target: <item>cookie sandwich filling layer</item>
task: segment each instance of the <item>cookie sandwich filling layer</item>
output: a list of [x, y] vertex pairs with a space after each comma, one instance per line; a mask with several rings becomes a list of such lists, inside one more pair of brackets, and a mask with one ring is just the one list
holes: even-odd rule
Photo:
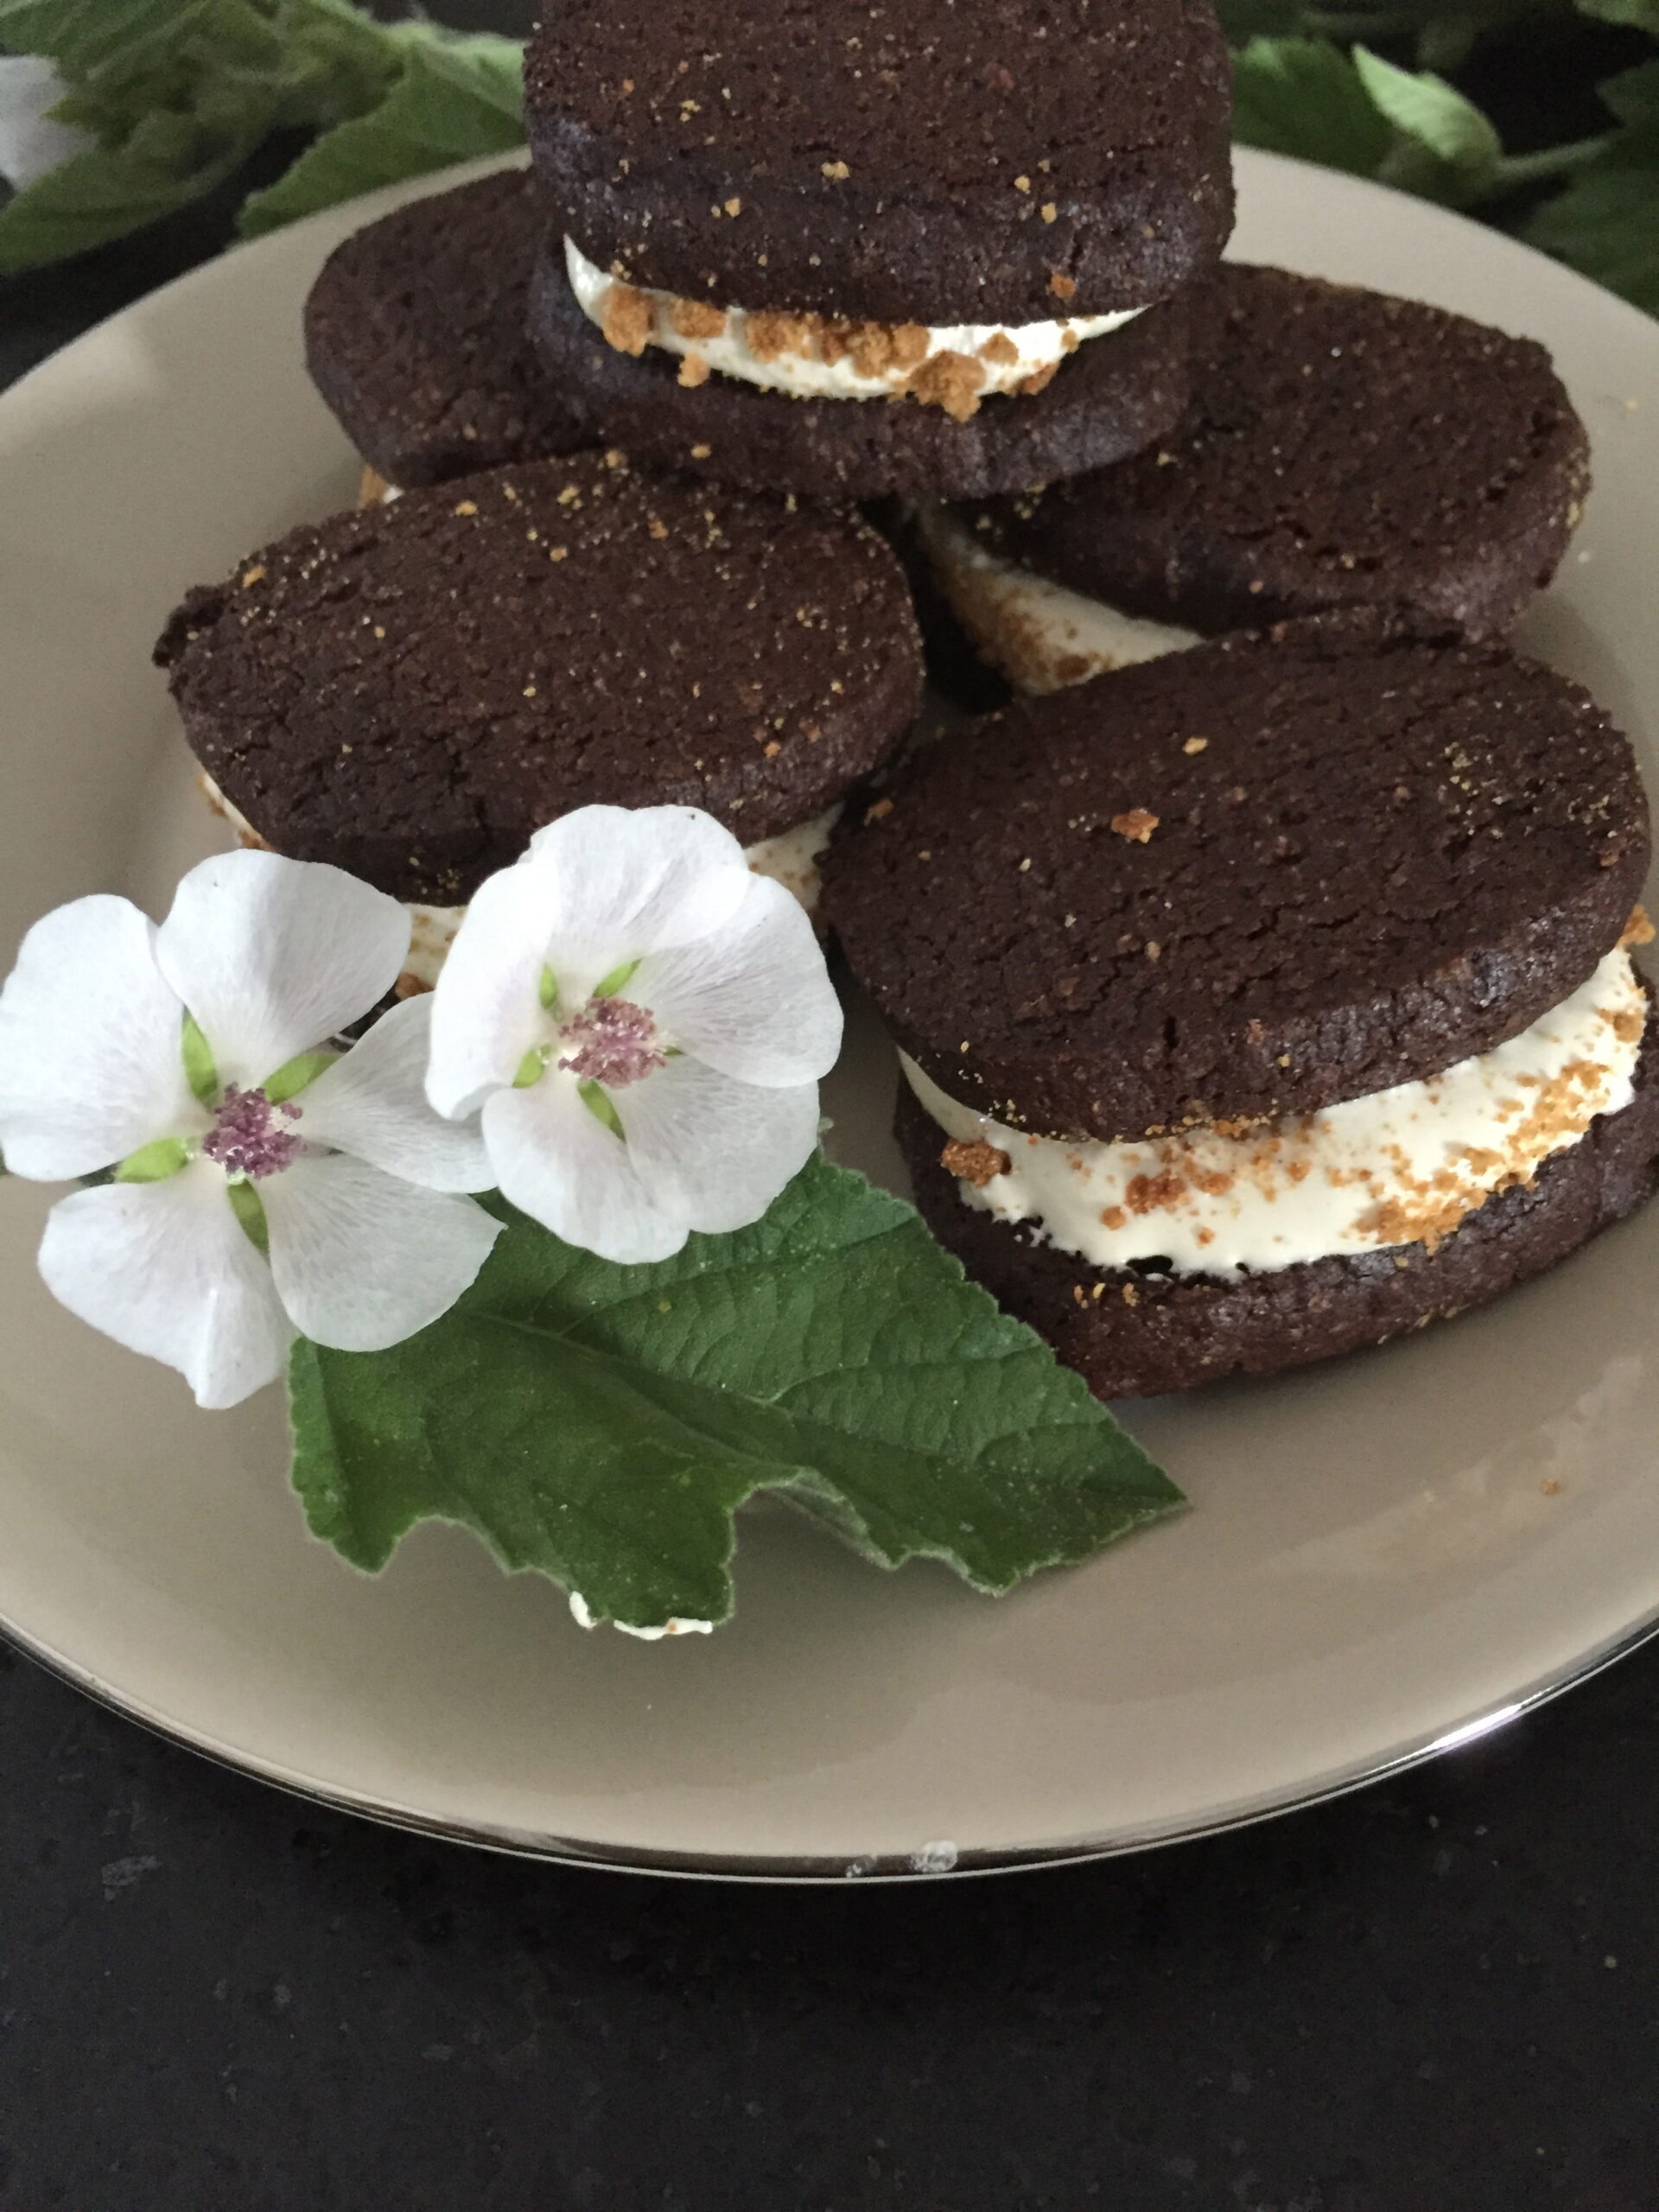
[[1203, 642], [1200, 632], [1134, 616], [1109, 604], [1055, 583], [991, 551], [958, 517], [938, 505], [917, 510], [915, 524], [942, 591], [979, 652], [1025, 694], [1048, 695], [1116, 670], [1189, 649]]
[[[815, 914], [822, 888], [818, 864], [843, 810], [840, 803], [807, 822], [745, 849], [751, 871], [779, 881], [791, 892], [810, 916]], [[401, 996], [434, 988], [467, 911], [466, 906], [434, 906], [410, 902], [411, 937], [404, 969], [397, 983]], [[244, 846], [269, 850], [266, 842], [205, 772], [199, 772], [199, 787], [210, 807], [226, 822]]]
[[[1616, 1114], [1630, 1103], [1649, 1003], [1627, 950], [1621, 944], [1579, 990], [1518, 1036], [1429, 1080], [1409, 1082], [1306, 1116], [1246, 1123], [1221, 1122], [1166, 1135], [1118, 1142], [1070, 1141], [1022, 1135], [950, 1098], [902, 1054], [905, 1074], [919, 1103], [948, 1138], [940, 1157], [966, 1205], [1013, 1224], [1029, 1224], [1037, 1239], [1106, 1271], [1156, 1260], [1160, 1272], [1230, 1281], [1314, 1261], [1418, 1244], [1432, 1251], [1492, 1196], [1531, 1180], [1546, 1160], [1579, 1142], [1597, 1116]], [[1643, 941], [1652, 931], [1639, 917], [1624, 943]]]
[[[1132, 322], [1145, 308], [1012, 326], [885, 324], [806, 314], [726, 308], [630, 283], [597, 266], [568, 237], [564, 248], [569, 282], [577, 304], [614, 349], [638, 358], [651, 346], [681, 358], [680, 383], [694, 388], [715, 373], [796, 397], [858, 400], [908, 397], [941, 407], [957, 421], [969, 420], [987, 396], [1035, 396], [1080, 345]], [[1069, 286], [1071, 280], [1059, 275], [1052, 280], [1058, 299]]]

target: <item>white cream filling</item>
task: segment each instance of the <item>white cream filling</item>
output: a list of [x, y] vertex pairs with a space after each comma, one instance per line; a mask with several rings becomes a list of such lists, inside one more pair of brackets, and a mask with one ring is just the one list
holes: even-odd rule
[[[951, 1140], [1006, 1156], [1007, 1171], [958, 1184], [963, 1202], [1011, 1224], [1032, 1223], [1042, 1240], [1103, 1270], [1160, 1256], [1175, 1272], [1230, 1279], [1320, 1259], [1422, 1243], [1432, 1248], [1491, 1195], [1531, 1179], [1542, 1162], [1580, 1140], [1594, 1117], [1629, 1105], [1648, 1005], [1626, 950], [1610, 953], [1583, 987], [1517, 1037], [1430, 1080], [1406, 1083], [1303, 1117], [1120, 1143], [1069, 1142], [1021, 1135], [951, 1099], [906, 1058], [903, 1070], [924, 1109]], [[977, 1175], [995, 1164], [988, 1156], [969, 1164]]]
[[[629, 285], [625, 288], [648, 303], [652, 321], [645, 342], [683, 358], [696, 357], [709, 371], [798, 397], [891, 398], [903, 392], [919, 368], [950, 355], [976, 364], [983, 372], [976, 397], [1014, 393], [1033, 376], [1055, 370], [1080, 344], [1122, 327], [1146, 311], [1141, 308], [1020, 325], [900, 326], [893, 332], [909, 339], [899, 362], [877, 365], [880, 347], [856, 342], [856, 332], [874, 327], [729, 308], [718, 329], [703, 335], [676, 327], [676, 309], [691, 309], [678, 320], [693, 321], [712, 311], [665, 291]], [[619, 280], [592, 262], [568, 236], [565, 244], [569, 283], [582, 312], [600, 328], [606, 329], [610, 294]], [[828, 359], [823, 334], [853, 332], [854, 340], [830, 339]]]
[[[751, 871], [778, 881], [790, 891], [810, 916], [815, 912], [822, 887], [818, 863], [843, 809], [838, 804], [808, 822], [745, 849]], [[410, 902], [411, 938], [400, 987], [411, 990], [433, 988], [467, 912], [466, 905], [444, 906]], [[205, 772], [199, 773], [198, 784], [209, 805], [220, 816], [244, 845], [268, 850], [265, 841]]]
[[1049, 694], [1114, 671], [1192, 648], [1203, 641], [1198, 632], [1140, 618], [1052, 582], [991, 551], [959, 518], [940, 505], [918, 510], [915, 523], [944, 594], [980, 652], [1027, 694]]

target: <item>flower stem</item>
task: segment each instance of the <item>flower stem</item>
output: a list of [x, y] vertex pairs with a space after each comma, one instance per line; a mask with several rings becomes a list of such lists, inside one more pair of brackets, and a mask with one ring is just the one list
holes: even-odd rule
[[1603, 134], [1528, 154], [1502, 157], [1496, 167], [1489, 190], [1493, 194], [1573, 174], [1601, 154], [1611, 144], [1612, 134]]

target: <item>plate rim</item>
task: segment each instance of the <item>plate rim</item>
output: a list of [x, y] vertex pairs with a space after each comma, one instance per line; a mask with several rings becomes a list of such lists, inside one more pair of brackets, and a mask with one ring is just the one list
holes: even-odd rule
[[889, 1858], [677, 1852], [515, 1830], [486, 1821], [444, 1821], [411, 1808], [326, 1786], [145, 1707], [1, 1617], [0, 1640], [57, 1680], [147, 1733], [293, 1798], [404, 1833], [528, 1861], [617, 1873], [682, 1879], [803, 1886], [921, 1883], [1101, 1863], [1232, 1834], [1355, 1795], [1507, 1730], [1659, 1637], [1659, 1605], [1639, 1621], [1558, 1670], [1452, 1726], [1303, 1786], [1240, 1802], [1200, 1821], [1077, 1841], [954, 1852], [949, 1864], [922, 1865], [923, 1853]]

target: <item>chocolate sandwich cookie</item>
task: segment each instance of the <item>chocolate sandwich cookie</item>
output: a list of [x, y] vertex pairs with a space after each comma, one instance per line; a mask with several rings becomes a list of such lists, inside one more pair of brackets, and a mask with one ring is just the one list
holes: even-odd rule
[[1024, 690], [1048, 691], [1224, 632], [1351, 606], [1403, 609], [1474, 639], [1503, 636], [1556, 569], [1589, 488], [1586, 434], [1541, 346], [1434, 308], [1267, 268], [1233, 265], [1223, 270], [1194, 318], [1200, 333], [1191, 403], [1180, 423], [1147, 450], [1114, 467], [1016, 496], [925, 515], [919, 521], [951, 606], [983, 653]]
[[485, 875], [518, 858], [535, 829], [587, 803], [693, 804], [713, 813], [750, 848], [753, 863], [811, 893], [832, 810], [901, 741], [921, 701], [920, 648], [901, 570], [880, 534], [855, 518], [823, 506], [645, 476], [615, 454], [505, 467], [297, 529], [181, 603], [156, 646], [196, 757], [238, 825], [284, 855], [337, 864], [420, 908], [440, 935]]
[[1649, 1193], [1659, 1154], [1659, 1099], [1647, 997], [1628, 947], [1649, 934], [1636, 906], [1650, 855], [1647, 810], [1628, 744], [1578, 687], [1496, 646], [1427, 639], [1371, 615], [1336, 615], [1232, 637], [998, 715], [912, 761], [831, 847], [825, 886], [830, 922], [908, 1059], [899, 1130], [930, 1225], [972, 1271], [1108, 1395], [1173, 1389], [1228, 1372], [1262, 1372], [1354, 1347], [1476, 1302], [1551, 1263]]
[[547, 220], [528, 173], [511, 170], [414, 201], [353, 234], [330, 256], [307, 300], [304, 320], [307, 361], [313, 380], [365, 461], [391, 485], [420, 486], [510, 461], [519, 462], [571, 452], [589, 440], [531, 346], [525, 328], [531, 271]]
[[823, 9], [812, 0], [590, 0], [549, 16], [527, 56], [526, 114], [532, 153], [563, 237], [543, 261], [531, 308], [537, 342], [594, 427], [661, 462], [837, 494], [1004, 490], [1123, 455], [1172, 423], [1185, 397], [1185, 291], [1215, 265], [1231, 225], [1228, 54], [1208, 0], [999, 0], [988, 8], [918, 0], [902, 10]]

